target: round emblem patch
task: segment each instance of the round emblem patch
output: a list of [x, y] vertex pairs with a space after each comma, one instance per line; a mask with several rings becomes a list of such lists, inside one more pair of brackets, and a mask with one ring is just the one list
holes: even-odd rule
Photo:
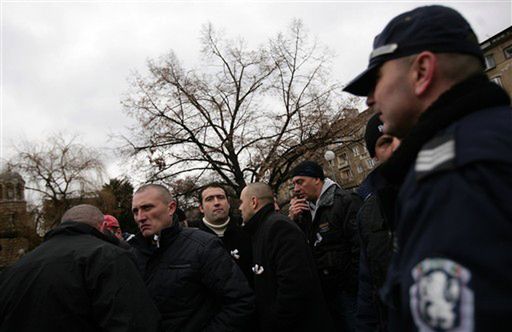
[[416, 325], [421, 332], [438, 331], [446, 331], [461, 332], [473, 331], [474, 295], [472, 290], [468, 286], [471, 276], [471, 272], [461, 265], [448, 259], [440, 258], [427, 258], [415, 266], [411, 272], [415, 283], [409, 288], [410, 304], [410, 308]]

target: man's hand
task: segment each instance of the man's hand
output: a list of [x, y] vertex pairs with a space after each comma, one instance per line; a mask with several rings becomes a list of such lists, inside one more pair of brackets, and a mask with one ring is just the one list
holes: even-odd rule
[[290, 219], [296, 221], [299, 215], [304, 211], [309, 211], [310, 209], [309, 204], [305, 198], [292, 198], [290, 202], [289, 215], [288, 215]]

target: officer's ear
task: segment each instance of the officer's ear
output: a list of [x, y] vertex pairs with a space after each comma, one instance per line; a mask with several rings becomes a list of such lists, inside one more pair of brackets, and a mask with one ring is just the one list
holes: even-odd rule
[[436, 69], [438, 65], [438, 61], [437, 56], [433, 53], [429, 51], [424, 51], [416, 55], [411, 65], [411, 69], [413, 89], [414, 92], [417, 97], [423, 96], [432, 86], [434, 80], [435, 74]]

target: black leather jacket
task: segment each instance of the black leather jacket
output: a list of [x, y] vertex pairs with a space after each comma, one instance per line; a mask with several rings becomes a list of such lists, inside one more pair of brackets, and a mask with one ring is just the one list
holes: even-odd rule
[[163, 230], [158, 244], [143, 238], [140, 233], [136, 237], [136, 241], [131, 242], [135, 249], [138, 263], [151, 296], [162, 314], [163, 326], [166, 331], [244, 331], [254, 310], [254, 296], [243, 274], [223, 247], [221, 240], [215, 236], [196, 229], [182, 228], [176, 223], [172, 226]]
[[308, 232], [308, 238], [319, 273], [325, 295], [332, 294], [334, 289], [340, 289], [354, 296], [357, 292], [357, 274], [359, 254], [359, 244], [356, 217], [362, 201], [357, 194], [348, 192], [333, 183], [321, 196], [311, 226]]

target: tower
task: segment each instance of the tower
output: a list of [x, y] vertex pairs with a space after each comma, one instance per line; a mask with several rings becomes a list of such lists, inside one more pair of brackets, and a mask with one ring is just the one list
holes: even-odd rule
[[21, 229], [26, 226], [29, 219], [27, 211], [27, 205], [24, 194], [25, 186], [25, 182], [21, 176], [17, 173], [8, 171], [0, 174], [0, 266], [0, 270], [17, 260], [22, 254], [28, 250], [29, 242], [22, 234]]

